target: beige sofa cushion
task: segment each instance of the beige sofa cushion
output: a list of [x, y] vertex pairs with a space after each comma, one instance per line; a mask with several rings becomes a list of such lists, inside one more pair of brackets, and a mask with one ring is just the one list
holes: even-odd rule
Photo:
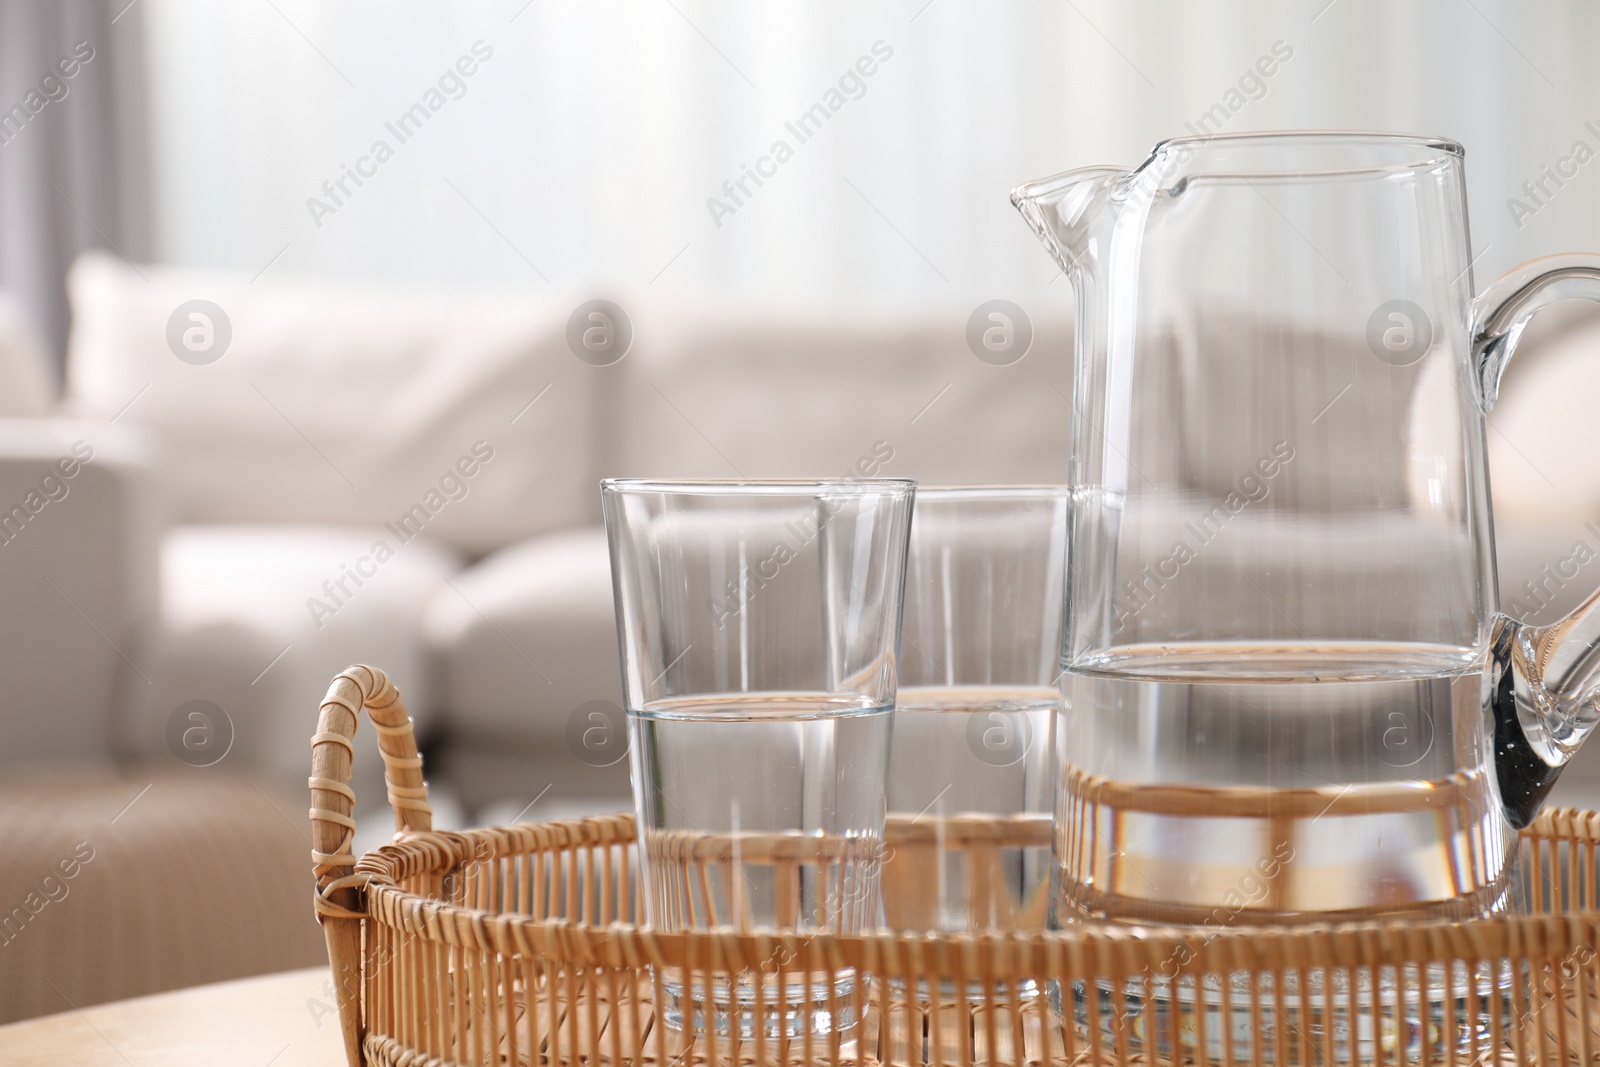
[[1027, 356], [1007, 367], [981, 362], [966, 345], [967, 316], [959, 311], [833, 312], [826, 315], [682, 300], [669, 305], [642, 304], [634, 318], [635, 352], [605, 373], [606, 431], [600, 456], [601, 474], [668, 477], [818, 477], [870, 472], [936, 483], [1017, 482], [1061, 483], [1066, 478], [1072, 390], [1070, 317], [1059, 308], [1029, 308], [1035, 335]]
[[[420, 731], [426, 732], [434, 703], [430, 665], [419, 632], [425, 607], [460, 565], [459, 554], [424, 537], [403, 544], [382, 529], [210, 524], [173, 528], [162, 541], [162, 605], [159, 625], [144, 628], [128, 651], [143, 673], [124, 686], [125, 702], [120, 719], [121, 748], [156, 762], [177, 766], [170, 723], [190, 701], [204, 701], [222, 710], [233, 744], [215, 766], [288, 787], [303, 785], [307, 763], [306, 738], [331, 679], [353, 661], [383, 666], [401, 687]], [[354, 773], [359, 802], [382, 802], [384, 776], [372, 732], [359, 732]]]
[[575, 749], [573, 719], [585, 717], [597, 700], [620, 710], [621, 684], [607, 545], [603, 528], [592, 527], [530, 540], [495, 553], [462, 573], [435, 595], [424, 620], [424, 635], [435, 656], [438, 702], [451, 743], [446, 759], [463, 800], [474, 807], [513, 796], [529, 802], [550, 786], [554, 797], [627, 796], [627, 759]]
[[[164, 481], [179, 522], [300, 522], [376, 526], [422, 511], [428, 536], [475, 554], [593, 518], [599, 511], [585, 464], [594, 369], [578, 361], [565, 344], [566, 320], [576, 301], [537, 293], [451, 294], [238, 276], [152, 267], [133, 268], [104, 256], [86, 256], [75, 265], [69, 282], [73, 311], [67, 402], [78, 414], [149, 427], [165, 444]], [[232, 336], [219, 358], [199, 365], [179, 358], [169, 340], [170, 321], [181, 306], [201, 298], [223, 309]], [[179, 315], [175, 336], [202, 326]], [[213, 323], [212, 346], [219, 345], [221, 323]]]
[[425, 638], [437, 655], [439, 703], [448, 716], [452, 732], [488, 739], [530, 741], [554, 749], [564, 745], [569, 716], [583, 703], [599, 699], [621, 704], [620, 673], [607, 545], [603, 528], [592, 527], [522, 542], [480, 561], [435, 594], [424, 621]]

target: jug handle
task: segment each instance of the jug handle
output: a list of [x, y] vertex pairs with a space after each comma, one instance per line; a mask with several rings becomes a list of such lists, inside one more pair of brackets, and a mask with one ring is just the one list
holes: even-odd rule
[[[1526, 625], [1502, 614], [1496, 616], [1492, 641], [1492, 669], [1496, 772], [1506, 818], [1518, 830], [1531, 822], [1569, 759], [1600, 719], [1600, 590], [1594, 591], [1567, 617], [1546, 626]], [[1472, 303], [1473, 354], [1480, 408], [1486, 415], [1496, 402], [1503, 373], [1533, 315], [1552, 303], [1570, 298], [1600, 302], [1600, 254], [1572, 253], [1531, 261], [1498, 278]]]

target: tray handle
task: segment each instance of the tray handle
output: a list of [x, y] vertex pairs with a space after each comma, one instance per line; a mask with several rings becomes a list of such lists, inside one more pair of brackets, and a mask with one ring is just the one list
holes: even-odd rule
[[388, 800], [394, 812], [397, 833], [432, 830], [432, 815], [412, 725], [400, 693], [382, 670], [357, 663], [337, 675], [320, 705], [317, 731], [312, 738], [311, 810], [313, 839], [312, 860], [316, 879], [315, 912], [325, 932], [347, 1057], [352, 1067], [361, 1067], [363, 1027], [361, 1016], [361, 921], [365, 915], [360, 893], [367, 877], [354, 872], [354, 792], [350, 785], [354, 750], [353, 741], [361, 708], [365, 707], [376, 731], [384, 766]]

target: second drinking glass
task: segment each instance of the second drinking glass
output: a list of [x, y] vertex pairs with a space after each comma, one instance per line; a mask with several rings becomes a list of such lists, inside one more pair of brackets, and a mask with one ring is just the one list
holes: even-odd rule
[[[915, 482], [899, 479], [820, 482], [665, 482], [627, 479], [602, 482], [619, 628], [646, 921], [659, 932], [720, 928], [748, 932], [859, 934], [877, 924], [885, 797], [906, 550]], [[661, 974], [659, 1016], [676, 1029], [750, 1035], [757, 1013], [784, 1034], [825, 1033], [850, 1027], [862, 991], [854, 974], [823, 983], [778, 955], [758, 972]]]
[[1042, 487], [919, 488], [909, 554], [900, 679], [889, 783], [889, 810], [894, 853], [884, 872], [887, 919], [893, 928], [950, 932], [1043, 930], [1047, 916], [1052, 812], [1052, 741], [1057, 695], [1069, 489]]

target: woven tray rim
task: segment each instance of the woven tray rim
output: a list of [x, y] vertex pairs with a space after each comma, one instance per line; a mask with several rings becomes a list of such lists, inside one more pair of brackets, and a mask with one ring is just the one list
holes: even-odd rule
[[[401, 889], [397, 880], [421, 874], [442, 874], [464, 862], [563, 848], [632, 845], [634, 817], [621, 814], [461, 831], [414, 832], [365, 854], [356, 870], [366, 877], [367, 916], [412, 938], [584, 965], [635, 968], [647, 965], [736, 970], [764, 967], [780, 953], [792, 969], [838, 969], [858, 967], [883, 975], [933, 973], [1001, 979], [1042, 974], [1078, 974], [1111, 977], [1227, 971], [1291, 971], [1308, 968], [1392, 966], [1458, 960], [1549, 959], [1600, 948], [1600, 910], [1575, 910], [1463, 920], [1388, 920], [1288, 926], [1172, 927], [1055, 930], [1036, 933], [939, 934], [884, 931], [862, 935], [739, 933], [735, 931], [661, 932], [621, 921], [599, 926], [569, 919], [549, 919], [463, 907]], [[1533, 841], [1600, 842], [1600, 813], [1562, 807], [1546, 810], [1523, 835]]]

